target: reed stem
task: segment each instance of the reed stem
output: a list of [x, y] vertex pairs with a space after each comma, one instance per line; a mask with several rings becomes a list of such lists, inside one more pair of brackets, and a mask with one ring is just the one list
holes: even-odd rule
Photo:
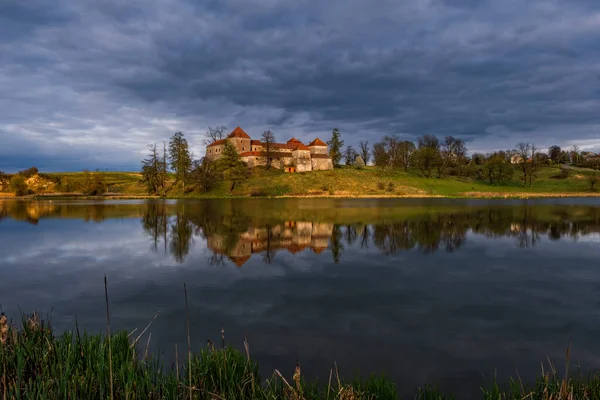
[[114, 388], [113, 377], [112, 358], [111, 335], [110, 317], [109, 306], [108, 294], [107, 283], [107, 277], [105, 273], [104, 277], [105, 295], [106, 304], [107, 322], [107, 335], [109, 354], [109, 367], [110, 389], [110, 396], [111, 400], [115, 399], [114, 398]]
[[190, 324], [188, 304], [187, 287], [186, 283], [184, 283], [185, 306], [186, 312], [187, 335], [188, 347], [188, 369], [189, 391], [189, 399], [192, 400], [192, 381], [191, 358], [191, 345]]

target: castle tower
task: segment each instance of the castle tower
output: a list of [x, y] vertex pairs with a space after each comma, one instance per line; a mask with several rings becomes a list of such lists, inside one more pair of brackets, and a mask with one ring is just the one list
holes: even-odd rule
[[309, 143], [308, 148], [310, 149], [311, 157], [311, 164], [312, 170], [329, 170], [333, 169], [333, 164], [331, 158], [329, 157], [327, 144], [318, 138]]
[[[294, 161], [295, 172], [306, 172], [312, 170], [311, 155], [310, 148], [305, 145], [299, 141], [296, 140], [296, 144], [292, 152], [292, 156]], [[290, 144], [291, 140], [287, 143]]]
[[311, 152], [311, 154], [323, 154], [327, 155], [328, 153], [328, 145], [318, 138], [316, 138], [316, 139], [311, 142], [310, 142], [308, 146]]
[[240, 154], [251, 150], [251, 138], [243, 129], [238, 126], [227, 136], [227, 140], [235, 147], [237, 152]]

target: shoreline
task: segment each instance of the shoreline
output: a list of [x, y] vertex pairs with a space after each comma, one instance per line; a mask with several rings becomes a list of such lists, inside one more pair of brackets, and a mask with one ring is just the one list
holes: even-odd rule
[[292, 199], [296, 198], [305, 199], [425, 199], [435, 198], [440, 199], [524, 199], [553, 198], [600, 198], [600, 192], [485, 192], [465, 192], [455, 196], [420, 194], [387, 195], [383, 194], [371, 195], [349, 195], [345, 194], [335, 195], [324, 194], [320, 195], [312, 194], [302, 195], [256, 196], [247, 195], [241, 196], [212, 196], [208, 195], [174, 196], [141, 195], [133, 194], [89, 196], [72, 193], [52, 193], [31, 195], [18, 197], [10, 193], [0, 193], [0, 200], [142, 200], [146, 199], [181, 200], [239, 199]]

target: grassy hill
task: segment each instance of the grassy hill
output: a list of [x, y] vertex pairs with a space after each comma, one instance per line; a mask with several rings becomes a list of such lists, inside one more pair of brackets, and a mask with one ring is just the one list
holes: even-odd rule
[[[428, 197], [432, 196], [455, 197], [522, 197], [545, 196], [588, 196], [600, 194], [591, 190], [587, 176], [590, 172], [575, 169], [569, 177], [563, 178], [557, 168], [545, 168], [540, 170], [532, 187], [526, 187], [519, 180], [519, 175], [515, 174], [514, 180], [508, 183], [495, 185], [467, 178], [447, 177], [442, 179], [421, 177], [416, 171], [387, 170], [382, 171], [373, 167], [358, 169], [351, 167], [344, 167], [330, 171], [318, 171], [300, 174], [290, 174], [272, 169], [255, 168], [245, 183], [239, 184], [231, 192], [229, 182], [224, 182], [208, 193], [199, 193], [195, 191], [182, 192], [181, 185], [175, 183], [173, 177], [169, 178], [167, 197], [189, 197], [194, 198], [267, 196], [334, 197]], [[35, 193], [41, 195], [73, 193], [81, 193], [86, 180], [90, 177], [81, 171], [72, 173], [41, 173], [32, 177], [27, 180], [29, 188]], [[141, 174], [132, 172], [96, 172], [107, 188], [107, 196], [147, 196], [146, 187], [140, 182]], [[2, 191], [7, 192], [9, 187], [5, 184]]]

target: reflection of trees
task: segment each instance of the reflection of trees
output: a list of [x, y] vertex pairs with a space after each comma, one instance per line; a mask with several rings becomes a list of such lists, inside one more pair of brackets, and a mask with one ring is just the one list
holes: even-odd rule
[[334, 262], [337, 263], [340, 261], [341, 257], [344, 247], [341, 241], [342, 237], [341, 226], [335, 224], [330, 237], [330, 246], [333, 257]]
[[357, 230], [355, 225], [346, 225], [345, 231], [344, 234], [347, 245], [351, 245], [356, 241], [357, 237]]
[[190, 244], [193, 237], [193, 226], [184, 204], [177, 207], [175, 214], [172, 218], [168, 217], [167, 204], [163, 202], [151, 202], [146, 204], [146, 208], [141, 220], [143, 229], [152, 241], [152, 249], [157, 252], [159, 243], [162, 239], [165, 250], [168, 246], [170, 252], [176, 261], [182, 263], [189, 252]]
[[[148, 203], [142, 218], [142, 226], [151, 238], [155, 250], [162, 239], [177, 262], [183, 262], [188, 252], [194, 235], [202, 236], [213, 251], [208, 261], [212, 264], [223, 264], [226, 257], [240, 266], [249, 259], [252, 254], [260, 253], [264, 263], [272, 263], [277, 250], [286, 249], [293, 253], [309, 248], [318, 254], [328, 245], [335, 263], [340, 262], [345, 246], [367, 248], [372, 244], [385, 254], [415, 249], [427, 254], [439, 251], [453, 252], [464, 247], [469, 232], [491, 238], [510, 237], [514, 238], [518, 247], [535, 247], [545, 236], [551, 240], [572, 239], [595, 232], [600, 232], [600, 210], [596, 207], [557, 207], [546, 209], [530, 205], [481, 208], [462, 211], [429, 213], [402, 218], [388, 218], [369, 224], [366, 217], [362, 219], [365, 223], [330, 224], [319, 222], [260, 219], [260, 210], [251, 210], [237, 207], [235, 202], [208, 202], [182, 203], [170, 206], [164, 203]], [[14, 211], [13, 215], [31, 216], [22, 206]]]
[[364, 225], [361, 230], [361, 248], [368, 248], [369, 246], [369, 239], [370, 233], [368, 225]]
[[273, 230], [270, 224], [266, 224], [266, 238], [264, 241], [266, 242], [265, 247], [263, 254], [263, 261], [267, 264], [272, 264], [276, 252], [273, 246]]
[[183, 210], [178, 210], [170, 226], [171, 230], [171, 234], [169, 246], [171, 252], [176, 261], [182, 263], [189, 252], [190, 244], [193, 237], [193, 226], [184, 208]]
[[[535, 206], [526, 205], [522, 207], [494, 207], [472, 211], [432, 214], [399, 221], [392, 221], [374, 224], [372, 242], [386, 255], [402, 250], [417, 248], [425, 253], [432, 253], [442, 249], [448, 252], [457, 250], [464, 246], [469, 231], [488, 237], [514, 237], [519, 248], [535, 247], [541, 240], [543, 235], [547, 235], [551, 240], [559, 240], [566, 237], [574, 238], [595, 232], [600, 232], [600, 209], [592, 207], [573, 213], [558, 211], [540, 218]], [[360, 243], [366, 243], [364, 236]]]
[[166, 249], [168, 224], [168, 217], [166, 209], [166, 204], [163, 202], [155, 202], [147, 205], [147, 209], [142, 218], [142, 225], [144, 230], [152, 239], [152, 247], [155, 252], [158, 250], [158, 243], [162, 239]]
[[242, 201], [218, 201], [174, 202], [149, 201], [141, 204], [55, 202], [45, 201], [0, 201], [0, 217], [35, 224], [43, 218], [66, 218], [100, 222], [110, 218], [139, 218], [155, 252], [161, 247], [171, 253], [177, 262], [183, 262], [190, 250], [193, 237], [202, 237], [213, 251], [208, 262], [222, 265], [227, 257], [240, 266], [254, 254], [260, 254], [264, 262], [273, 263], [276, 252], [284, 250], [295, 253], [310, 249], [317, 254], [329, 248], [335, 262], [340, 262], [346, 247], [367, 248], [371, 246], [386, 254], [413, 249], [427, 254], [442, 251], [452, 252], [461, 249], [470, 233], [492, 238], [510, 238], [517, 247], [534, 247], [544, 240], [575, 240], [583, 236], [600, 232], [600, 206], [586, 206], [533, 205], [527, 201], [516, 205], [478, 206], [472, 208], [422, 209], [413, 213], [404, 210], [357, 208], [339, 209], [333, 214], [322, 208], [295, 210], [280, 202]]
[[412, 248], [415, 246], [415, 242], [412, 236], [408, 221], [402, 221], [398, 222], [393, 222], [382, 224], [373, 225], [373, 241], [374, 245], [386, 254], [391, 254], [396, 252], [399, 250], [407, 250]]

